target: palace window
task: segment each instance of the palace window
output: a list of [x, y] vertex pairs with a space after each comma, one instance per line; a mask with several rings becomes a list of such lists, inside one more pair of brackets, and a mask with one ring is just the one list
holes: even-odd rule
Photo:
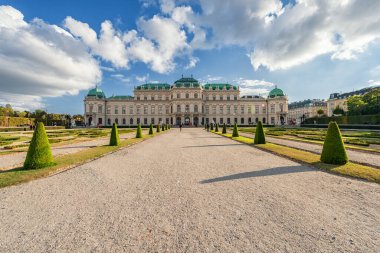
[[190, 105], [186, 105], [185, 108], [185, 112], [188, 113], [190, 111], [189, 106]]
[[144, 118], [144, 125], [147, 125], [147, 118]]
[[234, 99], [235, 100], [237, 100], [237, 96], [235, 94]]
[[227, 114], [230, 114], [231, 113], [231, 109], [230, 105], [227, 105]]
[[273, 117], [271, 117], [271, 124], [274, 124], [275, 122], [275, 118]]
[[266, 118], [264, 116], [263, 121], [264, 125], [266, 122]]
[[169, 114], [169, 106], [166, 106], [165, 108], [166, 114]]
[[252, 106], [250, 104], [248, 107], [248, 114], [251, 114], [252, 112]]
[[250, 116], [248, 119], [248, 124], [251, 124], [252, 122], [252, 120]]
[[107, 114], [110, 114], [111, 112], [111, 107], [109, 105], [107, 108]]
[[220, 124], [223, 124], [223, 118], [220, 118]]
[[237, 114], [238, 106], [236, 104], [234, 107], [234, 114]]
[[129, 106], [129, 114], [133, 114], [133, 106]]
[[118, 124], [118, 118], [115, 118], [115, 123]]
[[148, 114], [148, 106], [144, 106], [144, 114]]
[[280, 112], [283, 112], [283, 104], [278, 105], [280, 106]]
[[151, 124], [155, 124], [155, 119], [153, 118], [151, 118]]
[[98, 113], [102, 113], [103, 109], [102, 111], [102, 105], [98, 105]]
[[236, 118], [234, 118], [234, 123], [238, 123], [238, 119]]
[[155, 114], [155, 106], [153, 104], [151, 107], [151, 114]]
[[133, 118], [130, 118], [130, 125], [133, 125]]
[[123, 118], [122, 123], [124, 125], [126, 125], [126, 120], [127, 119]]
[[241, 114], [244, 114], [244, 106], [241, 106]]
[[158, 107], [158, 114], [162, 114], [162, 106], [160, 104]]
[[177, 105], [177, 113], [180, 112], [181, 112], [181, 106], [179, 105]]
[[265, 114], [266, 112], [266, 107], [263, 103], [262, 108], [262, 113]]
[[137, 106], [136, 110], [136, 114], [140, 114], [140, 106]]
[[126, 114], [126, 107], [124, 105], [122, 108], [122, 114]]
[[111, 119], [109, 117], [107, 121], [108, 125], [111, 125]]
[[147, 96], [144, 96], [144, 100], [147, 100]]
[[259, 114], [259, 106], [257, 104], [255, 107], [255, 114]]
[[198, 110], [198, 105], [194, 105], [194, 112], [196, 112], [197, 114]]
[[140, 118], [137, 118], [137, 124], [138, 124], [142, 123], [140, 122]]
[[231, 124], [231, 119], [229, 118], [227, 118], [227, 124]]
[[227, 101], [230, 101], [230, 96], [227, 96]]
[[181, 98], [180, 97], [180, 93], [177, 93], [177, 99]]
[[275, 105], [272, 104], [271, 107], [271, 113], [274, 113], [275, 111]]
[[216, 114], [216, 108], [215, 104], [212, 108], [212, 113], [215, 114]]
[[216, 95], [213, 95], [213, 99], [215, 102], [216, 98]]
[[115, 114], [118, 114], [118, 107], [116, 106], [114, 110]]
[[219, 106], [219, 113], [222, 114], [223, 114], [223, 106], [221, 106], [223, 105]]
[[89, 105], [89, 112], [92, 113], [93, 111], [93, 105]]
[[198, 93], [195, 93], [194, 96], [194, 98], [198, 98]]
[[205, 106], [205, 114], [209, 114], [209, 106]]
[[257, 117], [255, 121], [257, 122], [255, 123], [258, 123], [259, 119]]
[[189, 93], [186, 93], [186, 99], [190, 98], [189, 97]]
[[241, 124], [244, 124], [244, 118], [241, 118]]

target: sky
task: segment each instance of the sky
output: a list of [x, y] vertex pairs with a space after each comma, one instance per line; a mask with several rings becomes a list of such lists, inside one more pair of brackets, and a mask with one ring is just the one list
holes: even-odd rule
[[240, 85], [241, 95], [265, 95], [276, 86], [284, 90], [290, 102], [316, 98], [327, 99], [330, 93], [350, 91], [380, 84], [380, 0], [286, 0], [119, 0], [57, 1], [45, 0], [0, 0], [0, 105], [10, 103], [14, 108], [22, 110], [44, 109], [56, 113], [83, 114], [83, 100], [89, 89], [98, 86], [108, 95], [132, 95], [135, 86], [148, 82], [166, 82], [171, 84], [182, 76], [192, 76], [203, 83], [224, 82]]

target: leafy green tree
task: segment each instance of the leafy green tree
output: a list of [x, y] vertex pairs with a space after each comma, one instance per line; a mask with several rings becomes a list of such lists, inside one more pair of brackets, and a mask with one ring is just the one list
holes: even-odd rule
[[237, 123], [234, 124], [234, 125], [232, 137], [239, 137], [239, 135]]
[[136, 132], [136, 138], [142, 138], [142, 132], [141, 125], [139, 122]]
[[256, 128], [255, 138], [254, 140], [254, 144], [264, 144], [266, 143], [264, 130], [263, 127], [263, 126], [261, 121], [258, 121]]
[[318, 109], [317, 112], [318, 116], [322, 116], [324, 114], [324, 110], [322, 109]]
[[45, 129], [44, 124], [40, 121], [37, 125], [30, 143], [26, 158], [24, 162], [24, 169], [37, 169], [50, 166], [54, 164], [52, 153], [47, 135]]
[[222, 134], [226, 134], [227, 132], [226, 125], [224, 122], [223, 127]]
[[108, 145], [113, 146], [117, 146], [121, 143], [120, 142], [118, 131], [117, 124], [115, 123], [113, 123], [110, 139], [110, 144]]
[[335, 164], [339, 165], [348, 163], [348, 158], [339, 128], [337, 123], [332, 121], [333, 122], [330, 122], [324, 143], [322, 153], [320, 158], [322, 162], [329, 164]]
[[149, 131], [149, 135], [153, 135], [153, 124], [150, 124]]
[[363, 96], [352, 96], [347, 99], [347, 103], [348, 111], [349, 115], [362, 115], [368, 105], [363, 99]]
[[341, 108], [339, 107], [341, 106], [337, 106], [333, 111], [333, 114], [338, 115], [344, 115], [345, 113], [345, 111]]

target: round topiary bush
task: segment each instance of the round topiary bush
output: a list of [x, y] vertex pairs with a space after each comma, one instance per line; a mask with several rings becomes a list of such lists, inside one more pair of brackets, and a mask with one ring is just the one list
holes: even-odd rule
[[224, 123], [223, 125], [222, 134], [226, 134], [227, 133], [226, 124]]
[[142, 132], [141, 125], [139, 122], [136, 132], [136, 138], [142, 138]]
[[257, 123], [255, 136], [254, 140], [254, 144], [264, 144], [266, 143], [264, 130], [263, 127], [262, 122], [260, 121]]
[[153, 124], [150, 124], [149, 131], [149, 135], [153, 135]]
[[50, 166], [54, 164], [52, 153], [47, 135], [45, 129], [43, 122], [38, 122], [28, 149], [27, 155], [23, 165], [24, 169], [37, 169]]
[[322, 152], [321, 157], [321, 161], [328, 164], [333, 164], [340, 165], [345, 164], [348, 162], [348, 158], [339, 128], [337, 123], [335, 122], [330, 122], [329, 125], [324, 143]]
[[157, 134], [158, 133], [161, 132], [161, 128], [159, 124], [157, 124], [156, 129]]
[[219, 125], [218, 122], [215, 126], [215, 132], [219, 132]]
[[238, 126], [237, 128], [237, 123], [234, 124], [234, 125], [232, 137], [239, 137]]
[[117, 146], [121, 143], [120, 142], [118, 131], [117, 124], [115, 123], [113, 123], [110, 139], [110, 144], [108, 145], [113, 146]]

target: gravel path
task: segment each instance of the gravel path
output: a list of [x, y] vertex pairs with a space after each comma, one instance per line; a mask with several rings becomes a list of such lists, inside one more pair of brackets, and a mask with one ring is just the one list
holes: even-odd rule
[[365, 252], [380, 252], [380, 185], [342, 177], [311, 169], [294, 162], [198, 129], [174, 130], [60, 174], [17, 186], [0, 189], [0, 252]]
[[[109, 143], [109, 136], [104, 138], [98, 138], [94, 140], [79, 142], [60, 146], [52, 147], [52, 152], [53, 156], [57, 156], [75, 153], [85, 149], [94, 147], [102, 145]], [[0, 155], [0, 170], [6, 170], [18, 167], [22, 165], [26, 157], [26, 152], [18, 152], [14, 153], [5, 155]], [[120, 135], [120, 139], [124, 139], [133, 137], [136, 133], [130, 133], [126, 134]]]
[[[357, 151], [349, 149], [346, 149], [346, 151], [350, 161], [368, 165], [380, 168], [380, 154], [365, 152]], [[321, 145], [315, 144], [296, 141], [276, 138], [266, 136], [266, 140], [269, 142], [286, 146], [291, 147], [313, 152], [319, 154], [321, 154], [323, 146]], [[243, 136], [247, 137], [254, 138], [254, 135], [246, 133], [239, 133]]]

